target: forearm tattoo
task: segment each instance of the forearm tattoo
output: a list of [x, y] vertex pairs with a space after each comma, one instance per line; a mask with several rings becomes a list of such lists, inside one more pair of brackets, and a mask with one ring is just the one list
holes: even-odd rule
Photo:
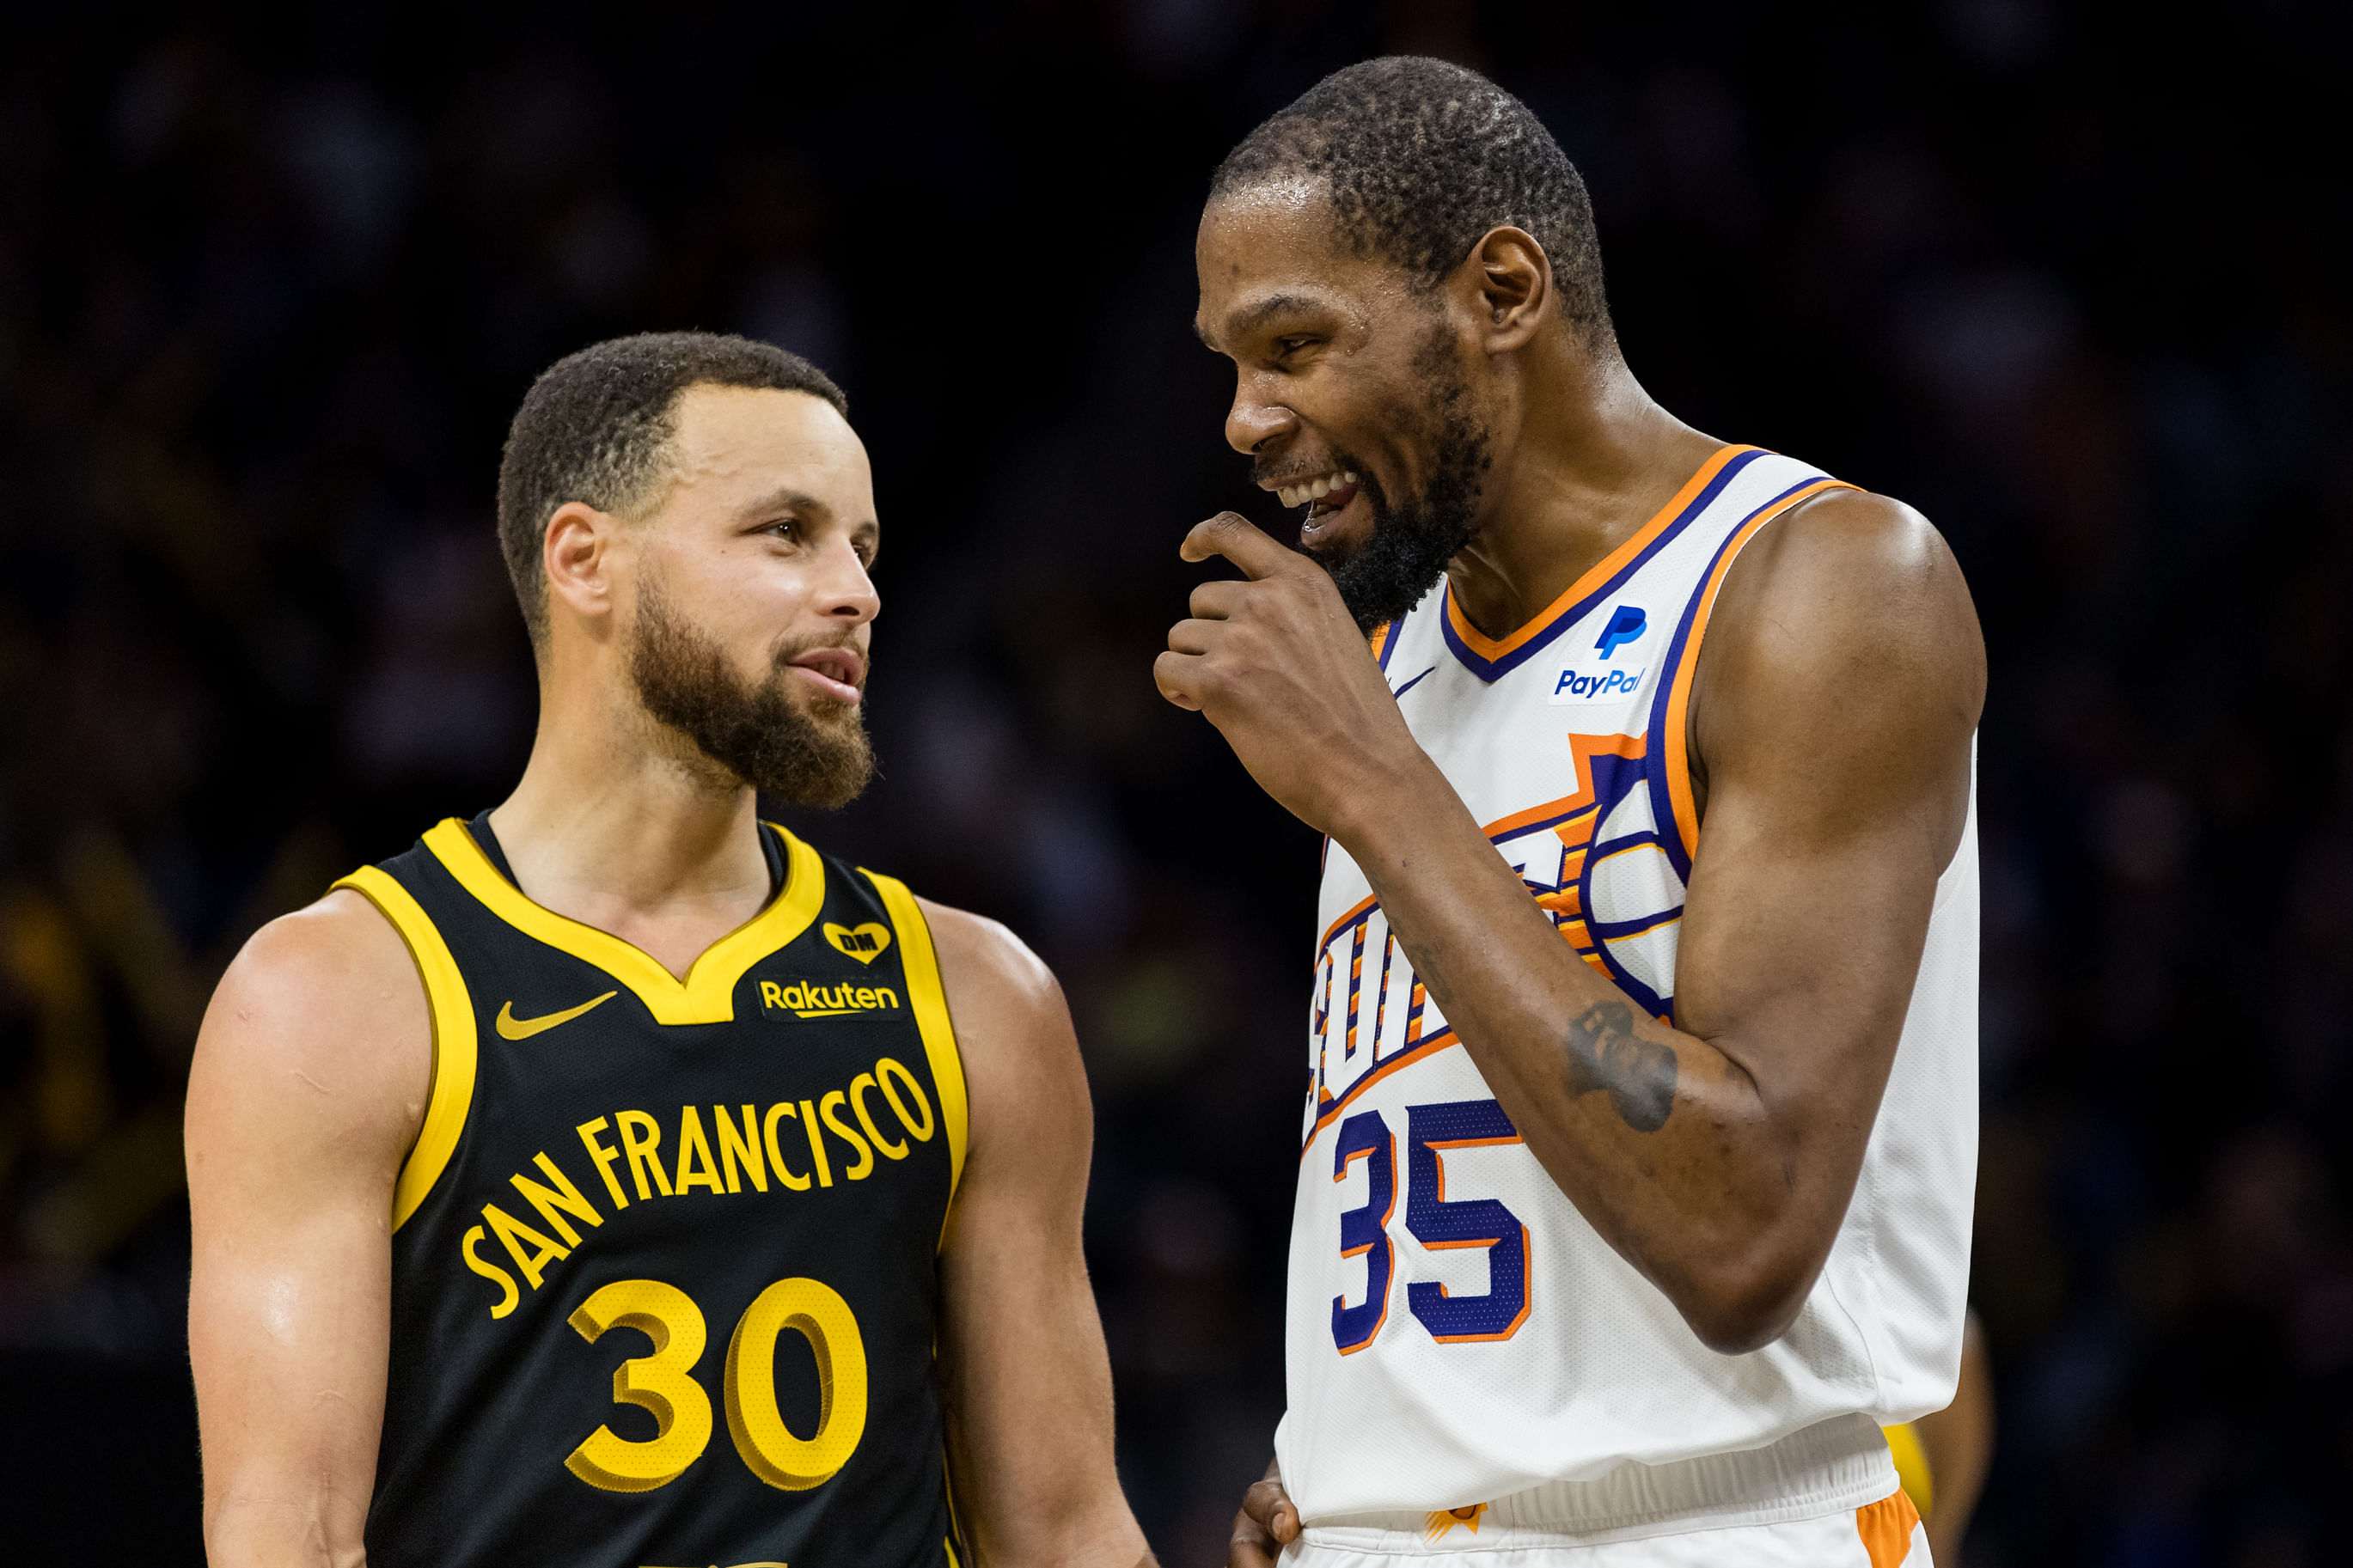
[[1595, 1004], [1569, 1024], [1567, 1037], [1568, 1065], [1567, 1086], [1573, 1096], [1605, 1089], [1621, 1121], [1638, 1132], [1653, 1132], [1664, 1125], [1672, 1109], [1677, 1082], [1677, 1055], [1671, 1046], [1638, 1036], [1630, 1005], [1611, 1000]]

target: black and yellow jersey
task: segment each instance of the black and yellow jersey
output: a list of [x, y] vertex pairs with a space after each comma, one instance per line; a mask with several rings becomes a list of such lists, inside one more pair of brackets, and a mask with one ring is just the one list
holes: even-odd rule
[[760, 914], [709, 948], [681, 981], [634, 945], [533, 904], [512, 882], [486, 822], [443, 821], [406, 854], [345, 879], [401, 931], [425, 981], [435, 1037], [431, 1097], [393, 1196], [390, 1377], [366, 1545], [375, 1568], [560, 1563], [587, 1568], [955, 1564], [934, 1363], [939, 1289], [935, 1256], [966, 1146], [965, 1083], [927, 924], [902, 883], [835, 862], [773, 825], [763, 828], [776, 889]]

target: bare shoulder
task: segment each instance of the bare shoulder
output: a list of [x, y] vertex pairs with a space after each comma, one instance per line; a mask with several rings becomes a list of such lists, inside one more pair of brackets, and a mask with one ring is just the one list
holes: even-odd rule
[[326, 1141], [377, 1165], [396, 1164], [421, 1121], [433, 1068], [431, 1024], [422, 981], [401, 937], [364, 897], [340, 889], [307, 908], [269, 922], [251, 938], [227, 970], [207, 1008], [192, 1065], [188, 1103], [190, 1171], [257, 1138], [283, 1142]]
[[1769, 837], [1786, 843], [1809, 826], [1833, 833], [1900, 818], [1926, 824], [1940, 868], [1958, 842], [1968, 807], [1971, 745], [1986, 691], [1985, 653], [1975, 609], [1958, 564], [1943, 538], [1915, 510], [1885, 496], [1839, 489], [1815, 498], [1759, 531], [1729, 569], [1699, 654], [1687, 726], [1693, 783], [1704, 821], [1735, 790], [1776, 826]]
[[1083, 1068], [1067, 1004], [1052, 971], [1017, 935], [998, 921], [925, 900], [917, 900], [934, 937], [971, 1100], [975, 1160], [1065, 1128], [1091, 1138], [1091, 1111]]
[[1841, 489], [1819, 495], [1763, 529], [1738, 556], [1726, 576], [1702, 658], [1733, 676], [1775, 679], [1796, 674], [1868, 674], [1876, 689], [1916, 679], [1933, 681], [1973, 726], [1982, 701], [1986, 671], [1982, 639], [1966, 581], [1946, 541], [1919, 511], [1890, 497]]
[[1060, 1005], [1060, 990], [1050, 970], [1010, 929], [994, 920], [920, 898], [916, 900], [930, 927], [952, 1002], [965, 997], [977, 1008], [1021, 1008]]

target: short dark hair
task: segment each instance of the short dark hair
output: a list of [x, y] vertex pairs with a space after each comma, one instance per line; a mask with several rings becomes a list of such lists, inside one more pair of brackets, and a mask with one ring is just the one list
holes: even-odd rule
[[1591, 347], [1613, 340], [1590, 197], [1580, 175], [1547, 130], [1522, 101], [1473, 70], [1434, 58], [1401, 56], [1372, 59], [1335, 72], [1255, 129], [1225, 159], [1212, 178], [1211, 201], [1241, 188], [1297, 177], [1323, 182], [1354, 251], [1405, 268], [1430, 288], [1459, 267], [1483, 233], [1505, 224], [1524, 229], [1539, 242], [1550, 260], [1565, 318]]
[[691, 331], [633, 335], [598, 342], [559, 360], [534, 381], [513, 418], [506, 441], [498, 486], [498, 529], [503, 555], [534, 645], [543, 644], [547, 627], [546, 586], [543, 558], [544, 529], [554, 510], [571, 500], [625, 516], [649, 503], [665, 475], [677, 400], [687, 388], [704, 384], [801, 392], [818, 397], [847, 417], [847, 397], [826, 374], [801, 357], [771, 344], [737, 336]]

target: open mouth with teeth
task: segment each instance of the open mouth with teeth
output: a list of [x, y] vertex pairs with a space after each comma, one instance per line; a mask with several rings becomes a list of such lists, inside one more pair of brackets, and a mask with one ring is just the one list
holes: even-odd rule
[[1330, 527], [1361, 492], [1359, 475], [1354, 470], [1335, 470], [1294, 484], [1276, 487], [1276, 494], [1285, 506], [1304, 506], [1307, 510], [1301, 534], [1303, 542], [1312, 542]]
[[860, 700], [864, 661], [855, 650], [837, 645], [807, 650], [791, 660], [789, 668], [828, 699], [846, 704], [856, 704]]

